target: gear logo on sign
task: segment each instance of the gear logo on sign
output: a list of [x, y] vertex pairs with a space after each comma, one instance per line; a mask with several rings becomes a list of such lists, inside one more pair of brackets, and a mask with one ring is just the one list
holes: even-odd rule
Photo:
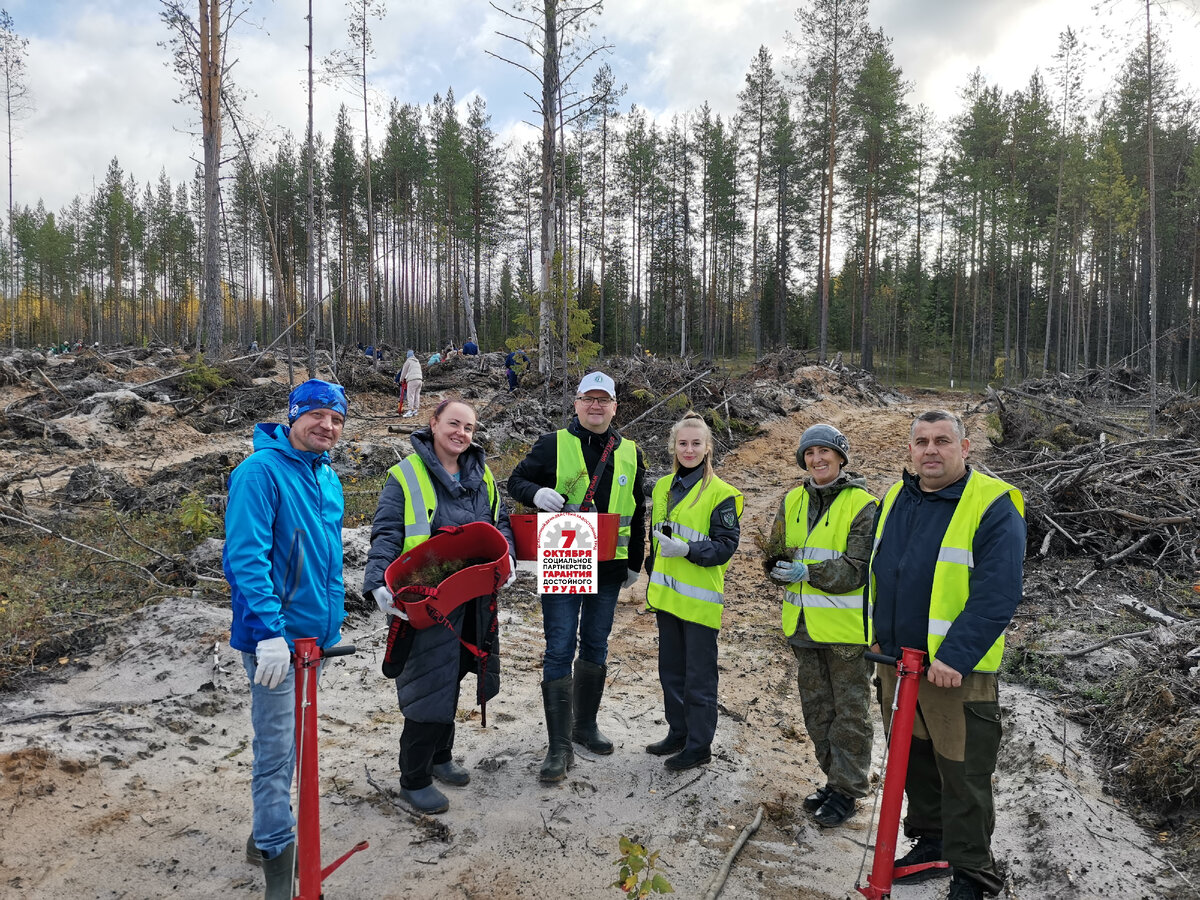
[[561, 548], [570, 545], [577, 549], [584, 550], [591, 550], [595, 545], [595, 540], [590, 532], [570, 527], [565, 523], [556, 523], [547, 531], [547, 539]]
[[537, 567], [538, 592], [542, 594], [576, 594], [595, 593], [597, 589], [597, 570], [599, 553], [598, 518], [596, 513], [571, 512], [538, 514]]

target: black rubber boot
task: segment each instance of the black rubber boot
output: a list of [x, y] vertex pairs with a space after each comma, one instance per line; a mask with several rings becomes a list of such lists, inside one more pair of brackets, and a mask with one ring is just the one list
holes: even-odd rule
[[263, 863], [264, 858], [261, 851], [254, 842], [253, 834], [247, 837], [245, 856], [246, 860], [250, 865], [261, 868]]
[[263, 868], [265, 879], [265, 900], [293, 900], [294, 895], [293, 886], [293, 879], [295, 867], [295, 842], [286, 847], [279, 855], [273, 858], [263, 860]]
[[573, 741], [583, 745], [595, 754], [606, 755], [613, 753], [613, 743], [599, 731], [596, 720], [599, 705], [603, 695], [607, 668], [578, 658], [574, 666], [573, 709], [574, 721], [571, 736]]
[[574, 761], [572, 745], [570, 738], [572, 722], [572, 677], [568, 675], [553, 681], [542, 683], [543, 700], [549, 741], [548, 751], [539, 773], [539, 779], [543, 782], [551, 783], [563, 780]]

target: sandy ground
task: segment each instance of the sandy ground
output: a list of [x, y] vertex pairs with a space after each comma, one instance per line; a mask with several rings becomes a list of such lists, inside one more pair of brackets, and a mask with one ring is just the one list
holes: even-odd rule
[[[899, 472], [913, 407], [851, 408], [823, 399], [788, 418], [765, 424], [761, 434], [723, 459], [721, 476], [746, 491], [742, 546], [732, 565], [721, 645], [721, 712], [711, 766], [674, 775], [642, 747], [664, 735], [653, 618], [642, 613], [646, 580], [626, 591], [618, 608], [600, 724], [617, 745], [613, 756], [599, 757], [577, 748], [575, 767], [562, 785], [542, 786], [536, 776], [546, 746], [539, 687], [542, 638], [532, 578], [526, 575], [503, 594], [502, 694], [488, 705], [488, 727], [481, 728], [478, 709], [461, 708], [455, 755], [472, 771], [468, 788], [447, 789], [452, 807], [431, 826], [396, 810], [389, 795], [398, 789], [396, 754], [401, 722], [392, 687], [378, 672], [385, 634], [380, 615], [351, 618], [344, 633], [360, 653], [327, 666], [319, 699], [323, 856], [326, 865], [362, 839], [371, 844], [325, 880], [327, 898], [613, 898], [619, 837], [628, 836], [661, 853], [661, 865], [679, 897], [701, 897], [739, 833], [765, 804], [768, 814], [733, 866], [722, 898], [846, 898], [869, 869], [871, 797], [841, 829], [820, 830], [799, 809], [799, 800], [820, 783], [796, 698], [794, 666], [779, 629], [780, 591], [764, 580], [750, 534], [768, 526], [781, 495], [799, 480], [793, 452], [801, 428], [815, 421], [832, 421], [850, 437], [854, 467], [878, 494]], [[228, 644], [228, 609], [176, 598], [148, 607], [111, 630], [104, 644], [23, 693], [0, 696], [0, 896], [18, 898], [254, 897], [262, 892], [261, 873], [242, 858], [250, 817], [249, 704], [244, 672]], [[1177, 885], [1155, 844], [1102, 790], [1077, 732], [1049, 702], [1013, 686], [1003, 687], [1007, 734], [996, 789], [998, 812], [995, 850], [1011, 867], [1006, 896], [1014, 898], [1165, 897]], [[346, 439], [388, 441], [384, 421], [351, 421]], [[946, 881], [895, 889], [894, 897], [915, 900], [945, 896]], [[203, 453], [230, 439], [204, 439]], [[876, 772], [883, 747], [876, 721]]]

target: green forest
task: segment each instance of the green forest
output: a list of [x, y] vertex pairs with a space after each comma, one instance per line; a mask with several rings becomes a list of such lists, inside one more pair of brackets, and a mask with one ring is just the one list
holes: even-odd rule
[[[896, 380], [1010, 381], [1091, 367], [1133, 366], [1186, 390], [1200, 377], [1196, 285], [1200, 269], [1200, 129], [1193, 91], [1167, 63], [1168, 39], [1146, 4], [1143, 37], [1124, 46], [1118, 73], [1097, 103], [1085, 105], [1080, 84], [1088, 58], [1073, 30], [1059, 34], [1058, 52], [1009, 93], [976, 76], [960, 87], [960, 112], [942, 121], [917, 104], [885, 33], [872, 25], [867, 0], [805, 0], [782, 59], [762, 47], [730, 90], [737, 112], [723, 117], [706, 104], [658, 122], [628, 92], [592, 39], [599, 15], [556, 0], [538, 0], [529, 24], [536, 63], [522, 58], [548, 124], [539, 140], [502, 142], [482, 97], [460, 108], [452, 85], [424, 103], [397, 97], [368, 134], [361, 108], [344, 105], [333, 133], [262, 143], [239, 120], [234, 73], [223, 86], [219, 196], [207, 197], [205, 166], [186, 184], [130, 169], [137, 148], [109, 164], [105, 178], [57, 212], [30, 198], [14, 198], [0, 261], [3, 280], [0, 339], [13, 346], [44, 346], [78, 338], [106, 346], [166, 342], [226, 353], [287, 335], [302, 344], [436, 348], [476, 333], [484, 351], [525, 345], [560, 358], [643, 351], [710, 358], [753, 357], [787, 346], [845, 358]], [[0, 41], [8, 95], [20, 84], [23, 39], [6, 15]], [[164, 32], [187, 36], [194, 4], [164, 4]], [[183, 40], [173, 48], [185, 88], [203, 68]], [[357, 33], [363, 86], [368, 82], [369, 5], [364, 3]], [[203, 316], [206, 264], [220, 308]], [[571, 76], [548, 80], [550, 55]]]

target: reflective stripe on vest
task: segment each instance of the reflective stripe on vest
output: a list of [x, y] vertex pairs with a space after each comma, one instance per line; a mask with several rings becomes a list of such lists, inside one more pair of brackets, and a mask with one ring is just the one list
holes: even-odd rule
[[[1024, 517], [1024, 502], [1019, 490], [1000, 480], [972, 470], [943, 537], [935, 568], [930, 600], [927, 648], [931, 659], [936, 658], [936, 652], [957, 616], [962, 612], [969, 598], [971, 571], [974, 567], [973, 540], [983, 516], [993, 503], [1005, 495], [1009, 496], [1019, 514]], [[872, 559], [872, 597], [874, 593], [873, 561], [886, 526], [888, 516], [903, 484], [898, 482], [891, 487], [883, 500]], [[996, 672], [999, 668], [1005, 645], [1005, 635], [1001, 634], [973, 669], [979, 672]]]
[[[657, 555], [658, 541], [652, 537], [652, 553], [656, 553], [647, 591], [647, 608], [669, 613], [681, 619], [716, 629], [720, 629], [723, 612], [724, 580], [729, 563], [717, 566], [699, 566], [682, 557], [664, 557]], [[701, 478], [667, 515], [671, 483], [675, 476], [671, 474], [659, 479], [652, 493], [652, 528], [666, 521], [671, 524], [673, 535], [688, 541], [708, 540], [712, 513], [723, 502], [731, 497], [735, 498], [736, 515], [740, 518], [744, 506], [741, 492], [714, 476], [705, 487]]]
[[[864, 621], [863, 588], [839, 594], [826, 593], [803, 580], [786, 586], [782, 611], [782, 629], [788, 637], [796, 633], [802, 609], [807, 633], [816, 642], [870, 645], [873, 641], [873, 631], [869, 618]], [[811, 564], [840, 558], [844, 553], [852, 523], [866, 505], [877, 502], [872, 495], [858, 486], [848, 486], [839, 492], [828, 510], [809, 531], [808, 522], [809, 493], [802, 484], [788, 493], [784, 505], [786, 546], [794, 549], [793, 558]]]
[[[401, 553], [407, 553], [431, 536], [431, 522], [437, 507], [437, 496], [426, 465], [416, 452], [390, 468], [387, 473], [403, 487], [405, 496], [404, 515], [405, 538]], [[499, 516], [498, 497], [494, 477], [485, 463], [484, 470], [484, 481], [487, 488], [493, 524], [497, 523]], [[413, 504], [414, 497], [421, 497], [421, 503]]]
[[[612, 513], [620, 515], [615, 559], [627, 559], [631, 532], [631, 524], [638, 500], [633, 493], [637, 467], [637, 451], [635, 442], [622, 438], [614, 448], [609, 463], [612, 468], [612, 481], [607, 508], [596, 512]], [[556, 478], [555, 490], [567, 498], [566, 502], [577, 509], [582, 502], [591, 480], [586, 468], [580, 439], [565, 428], [557, 431]]]

